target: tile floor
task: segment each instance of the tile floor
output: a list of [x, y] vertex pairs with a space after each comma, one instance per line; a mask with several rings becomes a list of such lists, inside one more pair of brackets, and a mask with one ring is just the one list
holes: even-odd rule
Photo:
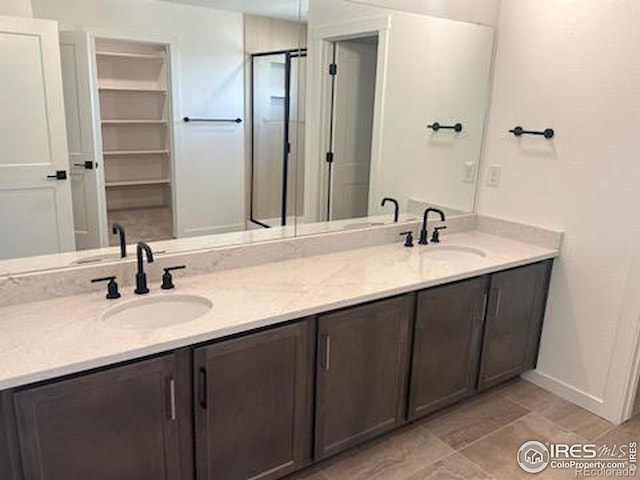
[[522, 379], [495, 389], [407, 427], [390, 437], [375, 441], [324, 463], [296, 477], [296, 480], [422, 480], [494, 479], [499, 480], [576, 478], [573, 471], [548, 469], [537, 475], [526, 474], [516, 463], [517, 450], [525, 441], [534, 440], [561, 443], [596, 443], [619, 444], [640, 441], [640, 418], [637, 417], [618, 427]]

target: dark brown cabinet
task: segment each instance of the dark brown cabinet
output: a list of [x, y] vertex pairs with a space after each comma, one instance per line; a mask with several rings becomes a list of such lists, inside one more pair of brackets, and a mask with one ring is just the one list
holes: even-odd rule
[[177, 375], [177, 361], [174, 354], [22, 391], [14, 396], [25, 480], [136, 480], [181, 479], [179, 420], [176, 400], [177, 390], [183, 387]]
[[406, 389], [407, 355], [407, 343], [412, 307], [413, 295], [405, 296], [377, 302], [326, 315], [319, 317], [318, 331], [315, 442], [315, 460], [325, 458], [394, 428], [402, 422]]
[[0, 392], [0, 479], [5, 480], [22, 480], [21, 472], [18, 443], [15, 422], [13, 396], [11, 391]]
[[311, 404], [314, 321], [309, 320], [197, 349], [195, 353], [194, 362], [196, 388], [195, 411], [197, 478], [215, 480], [277, 479], [301, 468], [309, 460], [311, 448]]
[[492, 275], [489, 300], [489, 306], [487, 311], [479, 379], [478, 385], [480, 390], [496, 385], [535, 367], [542, 323], [545, 308], [552, 261], [547, 261], [498, 273]]
[[413, 419], [418, 418], [451, 404], [475, 393], [484, 320], [484, 314], [489, 281], [487, 276], [423, 291], [418, 294], [411, 375], [408, 418]]
[[394, 429], [406, 422], [426, 415], [535, 367], [552, 263], [551, 260], [324, 314], [318, 317], [256, 331], [204, 346], [185, 348], [174, 353], [40, 385], [0, 393], [0, 479], [5, 480], [275, 480]]

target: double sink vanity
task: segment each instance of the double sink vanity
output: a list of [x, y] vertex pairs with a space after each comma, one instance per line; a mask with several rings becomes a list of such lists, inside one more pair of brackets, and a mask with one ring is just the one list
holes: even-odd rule
[[[101, 285], [91, 292], [2, 306], [0, 312], [2, 333], [0, 348], [10, 360], [0, 366], [0, 479], [34, 479], [278, 479], [517, 376], [535, 366], [553, 258], [559, 254], [560, 236], [502, 222], [478, 217], [471, 228], [451, 225], [440, 244], [405, 246], [399, 236], [401, 225], [343, 232], [324, 239], [323, 254], [297, 255], [241, 268], [220, 268], [207, 272], [188, 264], [190, 275], [176, 273], [174, 290], [161, 290], [156, 270], [149, 273], [149, 295], [135, 296], [130, 285], [121, 286], [122, 299], [107, 301]], [[332, 252], [331, 242], [360, 244], [352, 249]], [[250, 245], [241, 255], [252, 256]]]

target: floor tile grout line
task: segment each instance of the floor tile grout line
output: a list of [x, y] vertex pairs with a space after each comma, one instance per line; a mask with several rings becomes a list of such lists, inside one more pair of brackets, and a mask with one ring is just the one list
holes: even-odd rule
[[[582, 435], [560, 424], [546, 416], [542, 413], [553, 407], [551, 406], [545, 406], [544, 408], [532, 409], [515, 399], [509, 397], [505, 394], [501, 394], [506, 398], [520, 406], [530, 411], [530, 413], [535, 413], [549, 421], [555, 425], [562, 428], [566, 431], [588, 442], [589, 440]], [[612, 425], [604, 431], [596, 436], [591, 442], [595, 442], [619, 426], [617, 425]], [[559, 400], [580, 408], [583, 408], [554, 394], [552, 394]], [[581, 409], [587, 413], [605, 421], [607, 420], [587, 410]]]
[[457, 404], [447, 408], [451, 411], [437, 415], [432, 418], [428, 416], [419, 421], [424, 422], [421, 426], [426, 427], [432, 421], [438, 420], [450, 417], [451, 415], [458, 414], [460, 410], [478, 401], [495, 396], [499, 396], [518, 406], [523, 408], [531, 413], [530, 409], [508, 398], [498, 390], [491, 392], [481, 392], [479, 397], [477, 396], [468, 398]]
[[593, 439], [594, 444], [595, 443], [606, 435], [610, 433], [614, 430], [624, 424], [619, 424], [621, 425], [613, 425], [597, 436]]
[[471, 459], [466, 456], [465, 456], [458, 451], [454, 451], [453, 453], [441, 460], [442, 461], [455, 456], [460, 457], [471, 464], [479, 470], [488, 477], [492, 479], [496, 479], [495, 475], [494, 475], [487, 471], [481, 466]]
[[531, 415], [535, 415], [535, 412], [529, 412], [527, 413], [500, 427], [499, 427], [491, 432], [486, 434], [471, 442], [455, 450], [460, 454], [465, 449], [473, 445], [502, 430], [506, 428]]
[[[532, 413], [544, 410], [545, 409], [533, 409], [530, 407], [521, 402], [514, 398], [508, 396], [508, 394], [501, 392], [496, 392], [501, 395], [508, 400], [525, 409]], [[556, 397], [559, 398], [561, 397]]]
[[[510, 422], [484, 435], [464, 446], [456, 449], [438, 436], [428, 428], [428, 422], [421, 426], [429, 432], [457, 452], [491, 435], [501, 429], [512, 424], [534, 412], [531, 409], [508, 398], [500, 391], [489, 393], [486, 398], [494, 395], [502, 397], [502, 399], [512, 403], [519, 407], [523, 408], [527, 412]], [[446, 418], [455, 413], [459, 413], [459, 410], [454, 408], [452, 411], [437, 418], [437, 419]]]

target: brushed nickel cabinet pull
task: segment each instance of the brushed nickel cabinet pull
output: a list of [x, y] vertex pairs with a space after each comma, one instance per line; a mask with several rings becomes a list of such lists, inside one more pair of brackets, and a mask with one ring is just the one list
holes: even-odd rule
[[496, 317], [499, 316], [500, 311], [501, 307], [501, 290], [499, 289], [494, 289], [493, 291], [493, 295], [495, 299], [494, 301], [493, 314], [492, 316]]
[[479, 322], [482, 324], [484, 320], [485, 314], [487, 310], [488, 300], [489, 296], [487, 292], [483, 293], [483, 297], [481, 309], [479, 316]]
[[175, 379], [171, 378], [169, 382], [170, 400], [170, 416], [172, 421], [175, 421], [177, 417], [176, 412], [176, 398]]
[[325, 340], [325, 360], [324, 362], [325, 370], [328, 371], [330, 370], [331, 350], [331, 339], [330, 335], [326, 335]]

